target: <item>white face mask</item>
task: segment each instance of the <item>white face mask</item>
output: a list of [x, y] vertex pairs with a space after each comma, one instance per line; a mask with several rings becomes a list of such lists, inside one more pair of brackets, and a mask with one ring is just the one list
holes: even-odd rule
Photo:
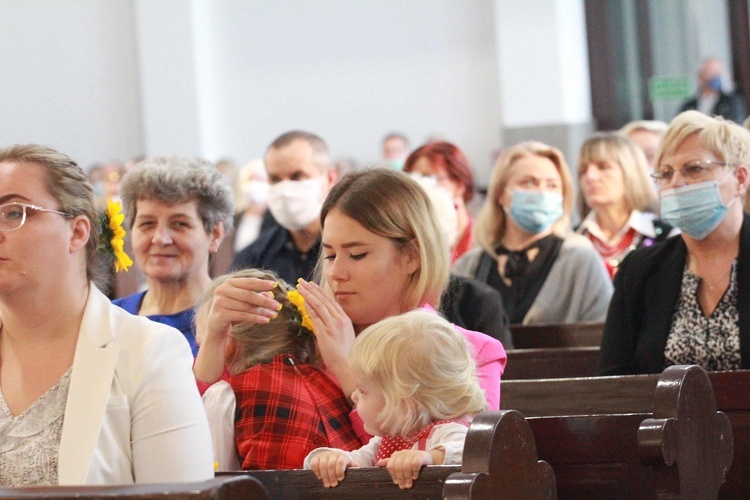
[[319, 218], [324, 199], [323, 194], [323, 175], [316, 178], [298, 181], [282, 181], [269, 186], [268, 207], [276, 221], [283, 227], [292, 231], [300, 230], [306, 227]]

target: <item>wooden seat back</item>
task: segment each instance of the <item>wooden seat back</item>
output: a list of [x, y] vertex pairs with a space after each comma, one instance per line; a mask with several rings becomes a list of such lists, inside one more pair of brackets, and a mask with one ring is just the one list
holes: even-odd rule
[[[582, 426], [585, 419], [597, 420], [595, 416], [605, 416], [611, 414], [629, 414], [647, 415], [649, 419], [669, 419], [674, 417], [657, 417], [667, 414], [663, 407], [668, 402], [672, 409], [681, 408], [681, 414], [686, 414], [686, 409], [673, 401], [678, 396], [682, 402], [691, 402], [691, 411], [701, 411], [705, 415], [690, 418], [719, 430], [723, 440], [733, 440], [734, 457], [726, 473], [726, 481], [719, 490], [719, 498], [740, 498], [747, 494], [750, 475], [750, 371], [707, 373], [703, 379], [710, 383], [711, 392], [697, 379], [674, 378], [674, 370], [684, 370], [684, 367], [671, 367], [661, 375], [645, 375], [564, 379], [503, 381], [501, 408], [516, 409], [529, 416], [544, 417], [562, 415], [581, 416], [575, 425]], [[548, 461], [553, 465], [559, 486], [567, 484], [569, 474], [551, 458], [548, 441], [552, 436], [538, 434], [538, 423], [529, 417], [530, 425], [534, 431], [540, 458]], [[717, 409], [727, 416], [732, 429], [731, 435], [720, 426], [726, 425], [724, 419], [714, 421], [704, 416], [714, 413]], [[660, 384], [677, 388], [682, 392], [667, 394], [665, 386], [658, 390]], [[696, 436], [707, 431], [699, 428], [686, 433]], [[689, 439], [682, 449], [690, 449], [695, 443]], [[675, 432], [668, 429], [674, 424], [663, 423], [664, 432]], [[592, 481], [602, 480], [600, 473], [591, 477]], [[644, 453], [643, 460], [649, 463], [649, 453]], [[713, 484], [713, 479], [700, 479], [707, 484]], [[687, 478], [689, 474], [681, 472], [678, 477]], [[715, 410], [706, 404], [713, 401]], [[671, 374], [671, 382], [663, 378]], [[652, 453], [659, 448], [651, 445]], [[649, 435], [645, 429], [640, 435]], [[646, 446], [648, 441], [643, 441], [641, 446]]]
[[156, 483], [106, 486], [91, 485], [79, 486], [54, 486], [0, 489], [0, 499], [27, 499], [31, 498], [64, 500], [81, 499], [87, 500], [120, 498], [136, 500], [198, 500], [203, 499], [218, 500], [245, 499], [258, 500], [271, 498], [262, 484], [258, 481], [251, 477], [233, 476], [235, 477], [219, 477], [200, 482], [180, 483], [168, 483], [160, 484]]
[[351, 468], [347, 469], [345, 479], [334, 488], [325, 488], [310, 470], [268, 470], [225, 472], [219, 474], [254, 476], [265, 486], [273, 498], [286, 499], [344, 498], [348, 500], [377, 498], [382, 499], [408, 498], [413, 499], [448, 498], [453, 499], [556, 499], [555, 481], [551, 468], [536, 458], [533, 436], [524, 417], [516, 411], [482, 412], [472, 422], [465, 443], [462, 466], [424, 466], [412, 489], [400, 490], [384, 467]]
[[596, 322], [583, 322], [585, 323], [563, 324], [510, 325], [510, 327], [515, 349], [559, 348], [576, 347], [600, 347], [604, 324]]

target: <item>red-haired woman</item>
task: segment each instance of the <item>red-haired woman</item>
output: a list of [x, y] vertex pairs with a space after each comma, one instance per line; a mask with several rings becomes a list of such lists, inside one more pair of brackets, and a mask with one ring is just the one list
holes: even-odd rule
[[474, 185], [473, 172], [465, 155], [459, 148], [449, 142], [436, 142], [421, 146], [408, 156], [403, 170], [408, 173], [415, 173], [436, 178], [438, 185], [445, 189], [452, 195], [457, 217], [457, 236], [455, 241], [451, 242], [451, 263], [473, 246], [472, 232], [473, 220], [467, 208], [467, 204], [471, 201], [474, 195]]

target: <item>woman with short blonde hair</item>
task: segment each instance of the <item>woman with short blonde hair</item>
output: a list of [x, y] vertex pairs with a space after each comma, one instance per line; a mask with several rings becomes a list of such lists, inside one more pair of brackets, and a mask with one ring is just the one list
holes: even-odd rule
[[487, 198], [478, 218], [475, 232], [480, 247], [467, 252], [454, 265], [455, 272], [487, 283], [500, 292], [511, 324], [562, 323], [603, 320], [612, 290], [611, 282], [601, 261], [587, 240], [569, 232], [569, 221], [573, 200], [573, 187], [567, 165], [559, 150], [539, 142], [524, 142], [506, 149], [497, 161], [492, 173]]
[[603, 375], [659, 373], [667, 366], [677, 364], [698, 364], [709, 370], [750, 369], [750, 356], [746, 347], [750, 344], [750, 272], [750, 218], [743, 211], [742, 202], [749, 188], [750, 132], [740, 126], [719, 117], [713, 118], [694, 111], [686, 111], [674, 118], [663, 140], [654, 175], [660, 191], [660, 217], [681, 230], [681, 235], [631, 253], [621, 264], [603, 335], [600, 357], [600, 371]]

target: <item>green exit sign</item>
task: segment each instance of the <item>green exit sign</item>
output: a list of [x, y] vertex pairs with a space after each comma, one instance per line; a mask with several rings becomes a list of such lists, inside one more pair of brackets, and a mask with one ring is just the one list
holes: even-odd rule
[[649, 94], [652, 102], [673, 100], [684, 99], [688, 97], [692, 94], [691, 83], [690, 79], [686, 76], [653, 76], [649, 82]]

